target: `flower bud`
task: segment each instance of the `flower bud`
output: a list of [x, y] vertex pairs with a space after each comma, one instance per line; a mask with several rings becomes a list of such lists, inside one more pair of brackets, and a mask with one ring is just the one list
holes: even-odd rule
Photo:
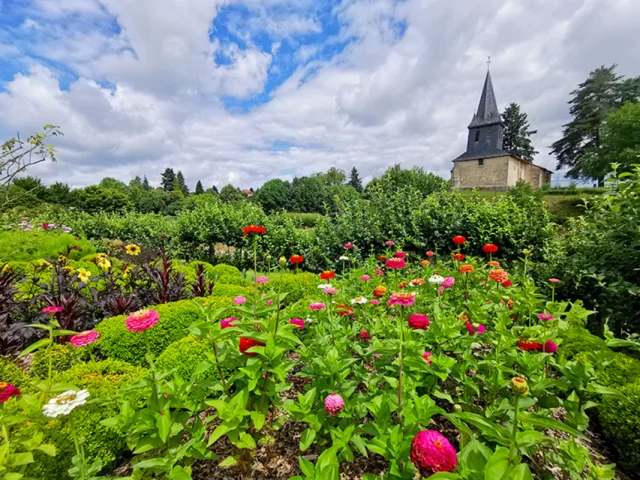
[[280, 265], [284, 267], [286, 265], [287, 261], [285, 257], [283, 256], [281, 256], [278, 261]]
[[521, 252], [526, 256], [527, 256], [531, 254], [531, 250], [527, 249], [525, 249]]
[[462, 412], [462, 406], [458, 404], [454, 404], [454, 408], [453, 406], [455, 412]]
[[518, 377], [514, 377], [511, 381], [511, 386], [512, 390], [516, 395], [521, 396], [525, 396], [529, 395], [529, 390], [527, 381], [525, 379]]

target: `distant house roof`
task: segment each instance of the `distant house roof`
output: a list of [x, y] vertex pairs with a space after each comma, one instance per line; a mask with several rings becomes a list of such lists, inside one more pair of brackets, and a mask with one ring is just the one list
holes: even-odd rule
[[242, 193], [247, 196], [252, 196], [254, 192], [252, 192], [252, 191], [248, 189], [244, 189], [243, 191], [242, 189]]

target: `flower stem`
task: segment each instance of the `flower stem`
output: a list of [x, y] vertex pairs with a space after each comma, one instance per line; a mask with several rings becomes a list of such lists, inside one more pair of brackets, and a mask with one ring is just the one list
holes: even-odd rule
[[510, 458], [512, 461], [517, 453], [517, 438], [518, 424], [519, 404], [520, 396], [516, 396], [515, 400], [514, 409], [514, 415], [512, 433], [510, 454]]
[[398, 403], [399, 409], [400, 411], [402, 406], [403, 386], [403, 382], [402, 384], [403, 376], [403, 354], [404, 332], [404, 307], [401, 307], [401, 314], [399, 318], [400, 323], [399, 336], [400, 343], [399, 354], [399, 370], [398, 393]]

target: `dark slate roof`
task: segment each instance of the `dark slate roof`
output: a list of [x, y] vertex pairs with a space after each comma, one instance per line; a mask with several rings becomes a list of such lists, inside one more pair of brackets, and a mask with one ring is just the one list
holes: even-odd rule
[[497, 104], [492, 84], [491, 76], [489, 70], [487, 73], [477, 111], [472, 120], [468, 128], [493, 124], [502, 122], [500, 114], [498, 110]]
[[493, 148], [488, 145], [485, 146], [487, 147], [479, 151], [476, 150], [472, 152], [466, 152], [462, 154], [452, 161], [458, 161], [470, 160], [503, 156], [511, 155], [507, 152], [496, 148]]

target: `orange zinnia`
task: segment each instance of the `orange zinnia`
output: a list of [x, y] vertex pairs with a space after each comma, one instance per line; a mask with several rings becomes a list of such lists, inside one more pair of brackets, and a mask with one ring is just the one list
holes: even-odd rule
[[328, 271], [324, 271], [320, 274], [320, 278], [323, 280], [329, 280], [336, 277], [336, 276], [335, 272], [326, 270]]
[[421, 263], [422, 266], [425, 267], [429, 266], [430, 264], [431, 263], [427, 260], [423, 260]]
[[489, 273], [489, 277], [494, 281], [500, 283], [502, 283], [508, 280], [508, 273], [505, 271], [501, 269], [495, 269], [497, 270], [493, 270]]
[[387, 289], [386, 287], [381, 285], [382, 286], [377, 286], [373, 291], [373, 295], [376, 297], [381, 297], [387, 294]]
[[487, 262], [488, 267], [489, 266], [496, 267], [500, 267], [500, 263], [497, 261], [491, 261]]
[[462, 265], [459, 269], [460, 273], [463, 274], [470, 273], [474, 271], [474, 267], [471, 265]]

